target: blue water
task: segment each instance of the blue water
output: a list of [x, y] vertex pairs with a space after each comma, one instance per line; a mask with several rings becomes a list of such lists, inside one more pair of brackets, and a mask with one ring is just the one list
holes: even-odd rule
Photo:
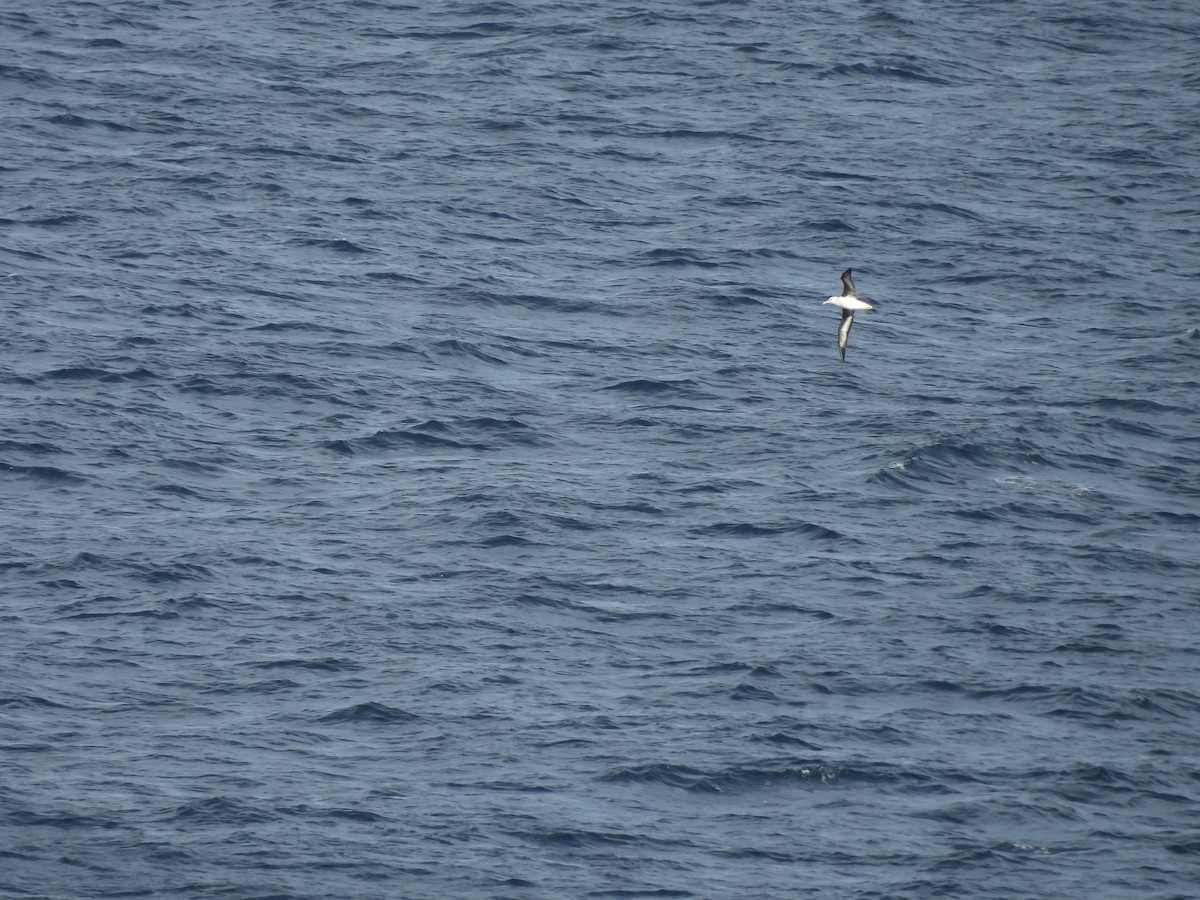
[[[1192, 2], [668, 2], [41, 2], [14, 0], [0, 17], [0, 896], [18, 898], [833, 898], [1196, 897], [1200, 891], [1200, 294], [1200, 14]], [[848, 266], [876, 311], [858, 314], [845, 363], [836, 354], [837, 311], [820, 305]]]

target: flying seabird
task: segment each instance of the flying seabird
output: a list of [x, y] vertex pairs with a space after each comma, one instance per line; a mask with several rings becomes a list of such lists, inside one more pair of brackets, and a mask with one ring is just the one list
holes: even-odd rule
[[852, 269], [847, 269], [842, 273], [841, 278], [843, 289], [841, 296], [832, 296], [823, 301], [822, 305], [834, 305], [842, 309], [842, 317], [838, 332], [838, 347], [841, 360], [844, 362], [849, 333], [853, 323], [853, 315], [855, 311], [874, 310], [873, 306], [857, 298], [852, 277]]

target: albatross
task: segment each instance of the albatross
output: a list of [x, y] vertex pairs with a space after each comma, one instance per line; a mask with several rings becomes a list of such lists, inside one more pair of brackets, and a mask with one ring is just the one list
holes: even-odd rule
[[847, 269], [840, 275], [844, 290], [840, 296], [832, 296], [823, 301], [822, 305], [833, 305], [839, 307], [842, 311], [842, 317], [838, 332], [838, 348], [841, 360], [844, 361], [849, 334], [853, 323], [854, 311], [873, 310], [873, 306], [857, 298], [852, 277], [852, 269]]

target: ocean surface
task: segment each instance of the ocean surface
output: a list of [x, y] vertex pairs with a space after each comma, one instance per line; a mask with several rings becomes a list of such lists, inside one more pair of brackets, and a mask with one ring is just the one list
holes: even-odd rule
[[[0, 890], [2, 898], [1089, 898], [1196, 898], [1200, 888], [1200, 9], [1192, 2], [750, 2], [42, 2], [10, 0], [0, 12]], [[820, 305], [847, 266], [875, 311], [858, 314], [845, 363], [836, 354], [837, 309]]]

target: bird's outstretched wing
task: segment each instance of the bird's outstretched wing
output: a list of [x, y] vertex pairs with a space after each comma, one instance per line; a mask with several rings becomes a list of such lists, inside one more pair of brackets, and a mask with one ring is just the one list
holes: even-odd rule
[[856, 296], [854, 284], [852, 278], [852, 269], [847, 269], [842, 273], [841, 278], [843, 286], [843, 291], [842, 296]]
[[849, 335], [853, 322], [853, 312], [844, 309], [838, 332], [838, 347], [840, 355], [840, 359], [844, 362]]

